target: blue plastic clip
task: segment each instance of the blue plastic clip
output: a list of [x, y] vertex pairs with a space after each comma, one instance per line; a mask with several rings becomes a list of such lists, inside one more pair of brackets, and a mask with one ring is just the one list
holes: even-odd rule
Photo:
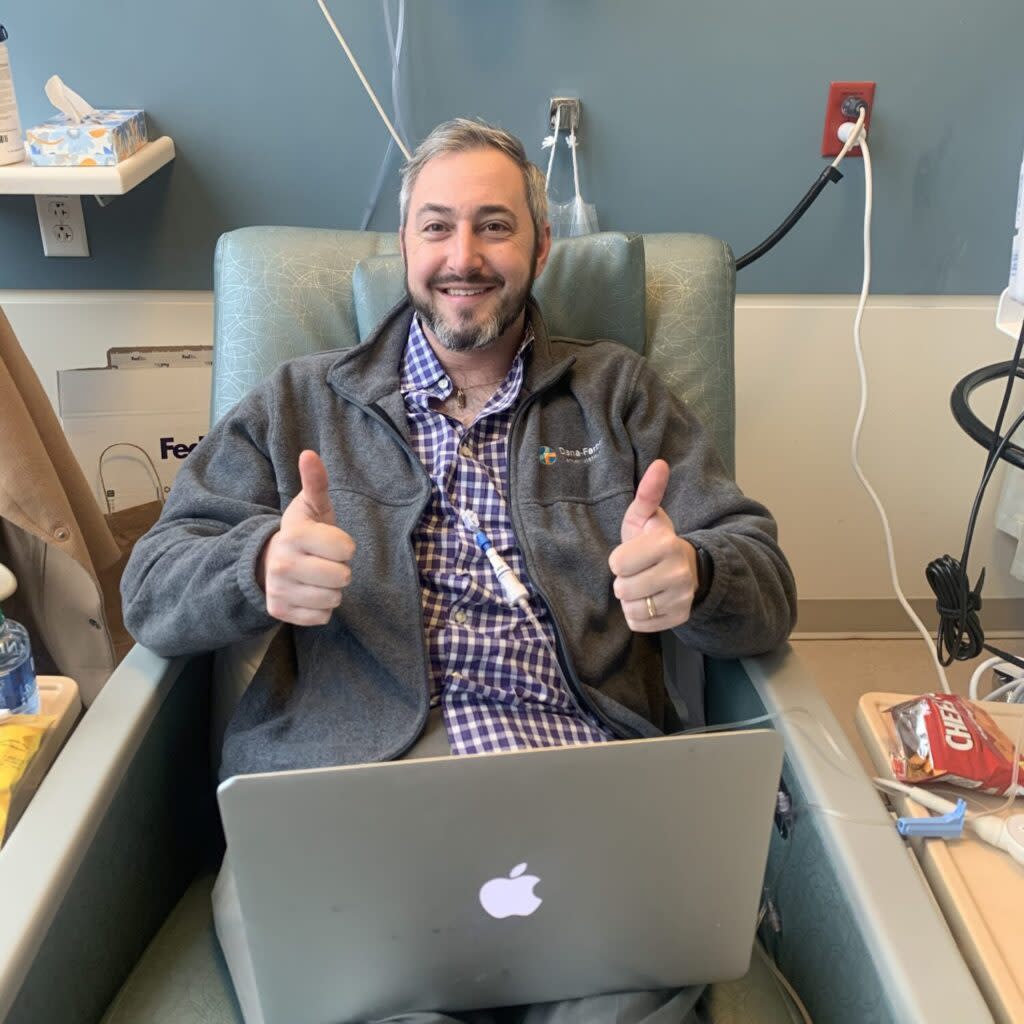
[[922, 818], [908, 817], [899, 817], [896, 823], [899, 834], [906, 837], [961, 838], [963, 831], [965, 814], [967, 806], [963, 799], [958, 799], [956, 806], [953, 810], [945, 814]]

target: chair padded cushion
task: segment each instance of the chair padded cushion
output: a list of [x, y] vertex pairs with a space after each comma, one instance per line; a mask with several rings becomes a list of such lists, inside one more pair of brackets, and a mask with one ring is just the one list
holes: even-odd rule
[[102, 1024], [244, 1024], [231, 979], [214, 930], [211, 895], [216, 875], [200, 876], [188, 889], [145, 951], [103, 1018]]
[[[646, 341], [646, 279], [643, 236], [606, 232], [575, 238], [554, 240], [547, 265], [534, 285], [533, 292], [542, 310], [550, 334], [591, 340], [609, 339], [621, 342], [639, 353], [644, 353]], [[384, 316], [405, 294], [404, 264], [400, 255], [371, 257], [358, 262], [353, 273], [353, 296], [360, 337], [364, 340]]]
[[[733, 471], [734, 374], [733, 369], [733, 308], [736, 266], [727, 244], [707, 236], [679, 233], [640, 236], [611, 232], [555, 241], [550, 262], [534, 288], [552, 333], [566, 336], [615, 339], [646, 355], [672, 392], [691, 405], [711, 432], [728, 471]], [[304, 228], [260, 226], [228, 231], [218, 242], [214, 267], [214, 364], [211, 415], [213, 423], [287, 358], [358, 344], [403, 294], [404, 278], [397, 234]]]
[[[100, 1023], [104, 1024], [245, 1024], [214, 929], [211, 898], [215, 875], [201, 875], [186, 892], [142, 956]], [[754, 955], [750, 971], [740, 980], [712, 985], [704, 1000], [711, 1024], [800, 1024], [800, 1019], [784, 991], [758, 957]]]
[[365, 257], [399, 250], [397, 234], [290, 227], [256, 226], [226, 232], [218, 241], [214, 263], [214, 335], [215, 341], [211, 422], [215, 422], [286, 359], [330, 349], [350, 347], [359, 341], [352, 303], [352, 271], [357, 262]]
[[734, 321], [735, 261], [726, 243], [708, 236], [678, 233], [644, 235], [647, 282], [647, 357], [652, 368], [679, 399], [686, 402], [709, 430], [728, 471], [734, 473], [735, 374], [734, 367]]

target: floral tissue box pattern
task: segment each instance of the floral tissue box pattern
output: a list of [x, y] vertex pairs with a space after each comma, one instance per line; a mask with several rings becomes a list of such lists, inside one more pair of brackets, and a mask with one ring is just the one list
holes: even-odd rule
[[59, 114], [26, 132], [26, 141], [30, 163], [36, 166], [114, 166], [131, 155], [147, 142], [145, 115], [143, 110], [98, 110], [78, 124], [71, 122], [65, 114]]

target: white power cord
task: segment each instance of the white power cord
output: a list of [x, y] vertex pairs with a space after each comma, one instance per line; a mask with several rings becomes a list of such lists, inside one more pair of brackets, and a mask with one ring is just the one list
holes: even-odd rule
[[854, 346], [859, 371], [861, 392], [860, 405], [851, 443], [851, 461], [855, 472], [874, 504], [879, 515], [885, 536], [889, 569], [893, 587], [901, 605], [927, 644], [943, 691], [947, 693], [952, 692], [944, 669], [935, 650], [934, 640], [907, 600], [900, 586], [895, 560], [893, 539], [887, 515], [881, 502], [861, 468], [858, 457], [860, 436], [867, 409], [868, 386], [861, 339], [861, 323], [870, 286], [871, 268], [871, 224], [873, 197], [873, 185], [870, 152], [862, 127], [863, 118], [856, 123], [848, 122], [839, 127], [839, 137], [844, 143], [844, 151], [840, 155], [840, 159], [855, 143], [861, 146], [864, 161], [865, 179], [865, 205], [863, 235], [864, 259], [864, 272], [861, 292], [854, 323]]
[[[1008, 694], [1006, 703], [1017, 704], [1022, 703], [1022, 692], [1024, 692], [1024, 678], [1018, 676], [989, 693], [984, 699], [988, 701], [998, 701], [1004, 694]], [[1008, 668], [1016, 668], [1007, 663]]]
[[[853, 129], [849, 131], [841, 149], [831, 166], [837, 168], [851, 149], [857, 145], [858, 138], [862, 132], [866, 118], [866, 108], [862, 104], [857, 120], [853, 125]], [[849, 123], [850, 122], [846, 122], [840, 129], [840, 134]]]
[[411, 153], [395, 129], [366, 78], [355, 57], [325, 4], [324, 0], [316, 0], [324, 16], [347, 56], [359, 79], [396, 144], [407, 160], [411, 160]]
[[[1005, 661], [1000, 656], [994, 656], [981, 663], [975, 670], [970, 680], [969, 687], [969, 699], [974, 700], [997, 700], [1005, 694], [1018, 690], [1024, 693], [1024, 678], [1020, 674], [1021, 670], [1017, 666]], [[1007, 674], [1017, 676], [1007, 683], [1002, 685], [995, 690], [983, 697], [979, 697], [978, 692], [981, 680], [988, 669], [1001, 669]], [[1015, 692], [1007, 700], [1011, 703], [1016, 703], [1020, 694]]]

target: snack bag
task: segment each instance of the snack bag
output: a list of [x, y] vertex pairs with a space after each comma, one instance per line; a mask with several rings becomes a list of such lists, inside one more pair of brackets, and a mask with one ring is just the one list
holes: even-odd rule
[[1016, 738], [1010, 739], [980, 704], [950, 694], [930, 694], [896, 705], [889, 710], [895, 733], [890, 762], [894, 774], [900, 781], [912, 784], [941, 781], [991, 794], [1007, 794], [1011, 784], [1015, 782], [1017, 795], [1024, 795], [1024, 758], [1020, 758], [1015, 768], [1011, 765]]
[[45, 733], [54, 720], [53, 716], [18, 714], [0, 718], [0, 844], [5, 834], [7, 819], [14, 786], [22, 776], [39, 747]]

